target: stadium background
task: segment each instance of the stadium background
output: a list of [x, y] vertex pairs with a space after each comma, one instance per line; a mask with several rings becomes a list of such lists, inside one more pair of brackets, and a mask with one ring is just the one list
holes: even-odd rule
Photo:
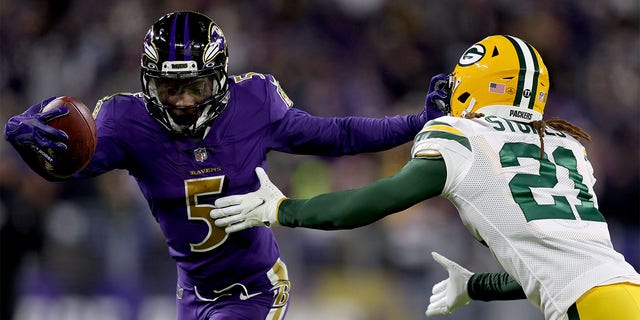
[[[175, 10], [197, 10], [210, 16], [220, 25], [228, 38], [231, 74], [252, 71], [274, 74], [297, 107], [320, 116], [381, 116], [420, 111], [431, 75], [450, 72], [460, 54], [471, 44], [490, 34], [510, 34], [524, 38], [540, 51], [550, 71], [552, 84], [546, 116], [559, 116], [585, 128], [594, 138], [586, 145], [596, 173], [600, 207], [609, 222], [615, 247], [638, 269], [640, 265], [639, 116], [640, 67], [639, 2], [634, 0], [537, 0], [515, 1], [463, 0], [441, 1], [397, 0], [252, 1], [52, 0], [2, 0], [0, 8], [0, 122], [51, 95], [73, 95], [92, 106], [99, 98], [114, 92], [139, 92], [139, 58], [142, 39], [149, 25], [163, 14]], [[19, 288], [14, 292], [3, 291], [2, 302], [17, 300], [15, 320], [47, 319], [174, 319], [175, 268], [166, 251], [163, 239], [134, 181], [124, 172], [113, 172], [93, 180], [55, 184], [46, 182], [27, 169], [4, 139], [0, 143], [0, 214], [3, 288], [14, 278]], [[447, 276], [428, 254], [435, 250], [476, 271], [499, 270], [487, 250], [475, 242], [462, 226], [451, 204], [441, 199], [433, 199], [372, 225], [351, 231], [327, 232], [296, 229], [274, 229], [293, 282], [293, 294], [288, 319], [375, 319], [423, 319], [431, 285]], [[358, 186], [394, 172], [409, 159], [410, 143], [387, 152], [334, 159], [276, 154], [269, 155], [270, 175], [285, 193], [293, 197]], [[442, 319], [542, 319], [542, 315], [525, 301], [511, 302], [473, 303]]]

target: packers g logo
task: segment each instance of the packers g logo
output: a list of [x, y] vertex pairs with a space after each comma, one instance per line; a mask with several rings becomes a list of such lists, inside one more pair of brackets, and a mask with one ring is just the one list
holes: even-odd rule
[[477, 62], [483, 58], [486, 52], [485, 47], [481, 44], [475, 44], [466, 50], [460, 58], [458, 64], [461, 66], [468, 66], [473, 64]]

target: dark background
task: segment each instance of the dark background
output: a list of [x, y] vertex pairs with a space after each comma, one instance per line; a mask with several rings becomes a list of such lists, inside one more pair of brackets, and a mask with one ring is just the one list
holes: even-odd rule
[[[51, 95], [75, 95], [91, 107], [99, 98], [117, 92], [140, 92], [139, 63], [142, 41], [148, 27], [163, 14], [177, 10], [196, 10], [208, 15], [221, 26], [228, 40], [231, 74], [251, 71], [274, 74], [297, 107], [319, 116], [379, 116], [420, 112], [430, 77], [451, 71], [460, 54], [470, 45], [491, 34], [509, 34], [523, 38], [539, 50], [551, 74], [551, 90], [544, 117], [558, 116], [584, 128], [594, 139], [585, 144], [595, 171], [599, 207], [608, 220], [615, 247], [638, 269], [640, 265], [639, 116], [640, 67], [639, 4], [636, 0], [596, 1], [535, 0], [515, 1], [462, 0], [442, 1], [402, 0], [247, 1], [57, 0], [2, 0], [0, 10], [0, 122]], [[9, 319], [10, 303], [15, 302], [16, 319], [174, 319], [175, 267], [168, 256], [164, 240], [132, 178], [125, 172], [113, 172], [93, 180], [50, 184], [31, 172], [4, 140], [0, 141], [0, 222], [2, 319]], [[476, 271], [499, 270], [487, 250], [473, 241], [460, 222], [453, 207], [445, 200], [433, 199], [372, 225], [351, 231], [329, 232], [292, 229], [275, 229], [294, 286], [288, 319], [423, 319], [432, 285], [447, 275], [432, 260], [429, 253], [435, 250]], [[277, 154], [269, 156], [271, 177], [289, 197], [302, 197], [326, 191], [357, 187], [395, 172], [409, 159], [411, 143], [387, 152], [335, 159]], [[471, 303], [445, 319], [544, 319], [527, 301], [511, 302]]]

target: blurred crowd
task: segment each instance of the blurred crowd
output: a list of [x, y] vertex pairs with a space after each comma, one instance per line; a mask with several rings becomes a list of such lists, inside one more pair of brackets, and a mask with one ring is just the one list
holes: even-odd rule
[[[382, 116], [417, 112], [422, 109], [429, 80], [434, 74], [451, 72], [460, 54], [473, 43], [491, 34], [510, 34], [525, 39], [539, 50], [551, 74], [551, 90], [544, 117], [558, 116], [584, 128], [593, 138], [585, 144], [596, 174], [599, 207], [608, 220], [615, 248], [640, 270], [640, 33], [639, 20], [640, 2], [633, 0], [448, 0], [264, 0], [166, 1], [146, 0], [0, 0], [0, 122], [4, 125], [9, 118], [48, 96], [72, 95], [92, 106], [99, 98], [116, 92], [140, 92], [139, 62], [142, 41], [147, 28], [163, 14], [178, 10], [192, 10], [207, 14], [222, 27], [229, 43], [229, 68], [232, 75], [250, 71], [273, 74], [298, 108], [319, 116]], [[158, 227], [136, 185], [126, 172], [113, 172], [92, 180], [49, 184], [24, 165], [15, 151], [3, 139], [0, 143], [0, 225], [2, 304], [0, 319], [8, 319], [14, 305], [14, 319], [174, 319], [175, 270]], [[454, 208], [445, 200], [433, 199], [370, 226], [349, 231], [330, 232], [274, 228], [294, 287], [288, 320], [343, 319], [355, 320], [422, 319], [432, 285], [447, 276], [431, 259], [430, 251], [437, 251], [476, 271], [500, 271], [486, 249], [474, 241], [461, 224]], [[410, 143], [388, 152], [337, 158], [269, 154], [269, 174], [286, 195], [296, 197], [360, 186], [396, 171], [410, 158]], [[446, 319], [542, 319], [542, 315], [525, 301], [513, 302], [472, 303]]]

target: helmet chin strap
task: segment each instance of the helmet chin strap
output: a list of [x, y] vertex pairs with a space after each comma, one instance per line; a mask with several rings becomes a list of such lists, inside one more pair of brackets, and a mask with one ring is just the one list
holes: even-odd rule
[[473, 98], [471, 98], [470, 102], [467, 108], [464, 109], [461, 114], [461, 117], [463, 117], [467, 114], [472, 110], [476, 103], [476, 100]]

